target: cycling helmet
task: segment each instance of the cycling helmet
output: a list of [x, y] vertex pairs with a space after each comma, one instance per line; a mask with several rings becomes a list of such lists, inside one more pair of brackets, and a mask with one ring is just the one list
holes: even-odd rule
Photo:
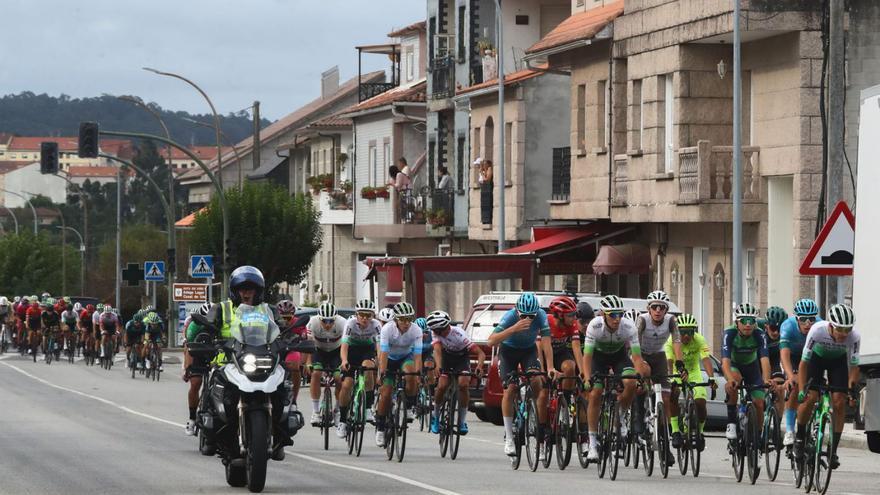
[[768, 308], [766, 312], [766, 317], [767, 323], [773, 326], [778, 326], [782, 324], [788, 317], [787, 312], [782, 308], [777, 306], [773, 306]]
[[80, 302], [76, 302], [73, 306], [73, 311], [77, 312], [77, 313], [81, 312], [83, 308]]
[[539, 305], [537, 298], [533, 292], [523, 292], [519, 297], [516, 303], [515, 308], [518, 313], [525, 315], [534, 315], [538, 313]]
[[85, 309], [91, 313], [96, 311], [96, 307], [92, 304], [87, 304], [86, 308]]
[[213, 302], [206, 302], [199, 308], [198, 313], [203, 316], [207, 316], [210, 310], [213, 306]]
[[679, 315], [676, 320], [677, 327], [681, 329], [697, 329], [698, 325], [697, 319], [691, 314], [684, 313]]
[[113, 311], [113, 310], [112, 306], [108, 305], [104, 305], [102, 313], [112, 313]]
[[814, 316], [819, 314], [819, 308], [817, 304], [814, 300], [808, 298], [804, 298], [798, 300], [795, 304], [794, 309], [794, 313], [798, 316]]
[[443, 330], [449, 326], [451, 322], [451, 318], [449, 314], [444, 311], [437, 310], [429, 314], [426, 319], [427, 321], [427, 325], [431, 330], [438, 331]]
[[144, 320], [145, 323], [150, 324], [157, 324], [161, 322], [159, 315], [155, 312], [151, 310], [146, 316]]
[[422, 330], [428, 330], [428, 326], [427, 321], [425, 318], [421, 317], [415, 320], [414, 323], [419, 326]]
[[624, 311], [624, 306], [623, 301], [616, 295], [610, 294], [612, 295], [607, 295], [601, 299], [600, 303], [600, 307], [603, 312]]
[[393, 316], [396, 320], [396, 318], [407, 317], [411, 318], [415, 315], [415, 311], [412, 305], [407, 302], [403, 301], [394, 305], [393, 310]]
[[248, 286], [257, 290], [254, 299], [254, 304], [261, 304], [265, 287], [265, 280], [263, 275], [260, 270], [252, 266], [245, 265], [237, 268], [231, 272], [229, 285], [230, 298], [236, 306], [242, 302], [238, 293], [238, 289]]
[[667, 294], [661, 290], [655, 290], [648, 294], [647, 299], [647, 305], [649, 306], [656, 303], [665, 304], [668, 308], [668, 306], [671, 301]]
[[16, 303], [20, 302], [21, 298], [21, 296], [15, 296], [14, 298], [14, 302]]
[[9, 304], [8, 298], [4, 296], [0, 296], [0, 305], [2, 305], [4, 306]]
[[844, 304], [836, 304], [830, 308], [827, 315], [830, 324], [836, 327], [849, 328], [854, 326], [855, 316], [852, 308]]
[[[296, 311], [296, 307], [294, 303], [290, 300], [285, 299], [279, 302], [276, 306], [277, 309], [280, 314], [294, 314]], [[212, 303], [206, 303], [205, 307], [208, 306]], [[204, 313], [207, 314], [207, 311]]]
[[46, 304], [53, 306], [57, 303], [56, 299], [51, 297], [48, 297], [46, 300]]
[[370, 299], [360, 299], [356, 304], [355, 310], [358, 312], [370, 312], [375, 313], [374, 305]]
[[151, 312], [155, 310], [154, 306], [150, 305], [147, 305], [144, 309], [143, 307], [143, 311], [147, 313]]
[[561, 316], [577, 312], [577, 307], [573, 299], [567, 296], [560, 296], [555, 298], [550, 302], [549, 307], [550, 310], [553, 314]]
[[759, 314], [758, 308], [748, 302], [744, 302], [737, 306], [734, 312], [735, 319], [746, 317], [758, 318]]
[[390, 308], [384, 308], [379, 311], [377, 315], [377, 319], [383, 323], [386, 323], [390, 321], [394, 318], [394, 310]]
[[318, 316], [323, 319], [332, 318], [338, 315], [335, 305], [329, 302], [325, 302], [320, 305], [318, 312]]
[[637, 320], [641, 313], [636, 309], [630, 309], [626, 311], [625, 310], [624, 317], [629, 319], [633, 321]]
[[41, 295], [42, 300], [43, 299], [46, 299], [52, 296], [51, 295], [51, 294], [47, 292], [43, 292]]
[[103, 303], [98, 303], [96, 306], [96, 310], [99, 311], [103, 312], [103, 310], [105, 306]]
[[592, 319], [595, 315], [594, 311], [592, 307], [588, 302], [584, 301], [580, 301], [577, 305], [578, 319], [582, 322]]

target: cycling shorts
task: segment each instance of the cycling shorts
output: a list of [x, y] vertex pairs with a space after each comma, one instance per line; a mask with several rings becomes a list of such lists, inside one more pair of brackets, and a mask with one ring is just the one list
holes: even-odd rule
[[[353, 377], [356, 369], [362, 368], [363, 361], [375, 361], [376, 355], [376, 346], [371, 344], [369, 345], [350, 345], [348, 349], [348, 355], [349, 369], [343, 372], [344, 377]], [[376, 365], [372, 365], [369, 367], [373, 367]]]
[[668, 376], [669, 373], [666, 353], [662, 351], [660, 352], [648, 354], [643, 352], [642, 357], [651, 369], [651, 379], [653, 383], [660, 383], [663, 392], [670, 392], [670, 382]]
[[382, 381], [383, 385], [393, 386], [395, 382], [395, 374], [406, 366], [412, 366], [416, 363], [412, 354], [409, 354], [400, 359], [393, 359], [389, 357], [387, 361], [387, 365], [385, 377]]
[[443, 350], [442, 355], [442, 362], [443, 366], [442, 371], [447, 372], [453, 372], [460, 373], [470, 371], [470, 355], [468, 352], [462, 353], [449, 353]]
[[143, 338], [144, 334], [143, 332], [134, 332], [136, 333], [129, 332], [125, 332], [126, 345], [133, 345], [144, 339]]
[[[614, 374], [630, 376], [636, 373], [631, 359], [625, 347], [614, 353], [605, 353], [594, 351], [592, 357], [591, 371], [593, 376], [600, 374], [606, 374], [610, 372]], [[598, 389], [603, 387], [602, 381], [597, 381], [594, 386]]]
[[562, 347], [558, 348], [553, 348], [553, 355], [554, 365], [557, 370], [561, 370], [562, 363], [569, 360], [574, 361], [579, 368], [580, 364], [576, 362], [573, 351], [570, 347]]
[[317, 371], [328, 370], [336, 370], [341, 366], [341, 360], [340, 349], [338, 348], [331, 351], [325, 351], [318, 349], [315, 350], [312, 359], [312, 368]]
[[155, 343], [160, 342], [162, 338], [162, 333], [160, 332], [146, 332], [144, 335], [144, 342], [149, 341]]
[[[735, 373], [740, 373], [745, 383], [752, 386], [762, 385], [764, 382], [759, 361], [761, 360], [757, 359], [748, 365], [741, 365], [731, 362], [731, 370]], [[751, 395], [753, 399], [762, 399], [765, 397], [766, 393], [764, 389], [751, 390]]]
[[825, 373], [827, 372], [828, 385], [833, 388], [844, 389], [848, 388], [849, 382], [849, 370], [846, 355], [841, 356], [833, 359], [822, 358], [814, 354], [807, 363], [808, 369], [808, 380], [812, 381], [812, 385], [816, 385], [822, 383]]
[[519, 368], [522, 372], [533, 371], [540, 371], [540, 364], [538, 360], [537, 349], [534, 345], [524, 349], [512, 347], [502, 344], [499, 351], [499, 363], [500, 373], [503, 383], [507, 384], [510, 380], [512, 374], [517, 372]]
[[286, 354], [284, 361], [285, 363], [302, 362], [302, 355], [303, 354], [298, 351], [291, 351]]

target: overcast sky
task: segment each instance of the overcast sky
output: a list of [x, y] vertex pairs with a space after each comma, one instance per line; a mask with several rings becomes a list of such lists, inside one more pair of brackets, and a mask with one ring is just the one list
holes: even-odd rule
[[[104, 94], [136, 94], [167, 109], [206, 113], [209, 109], [199, 95], [184, 83], [140, 70], [145, 66], [182, 74], [196, 82], [208, 93], [221, 113], [241, 110], [259, 99], [263, 116], [275, 120], [320, 95], [320, 73], [337, 64], [343, 81], [358, 74], [356, 45], [385, 42], [387, 32], [426, 18], [425, 0], [1, 0], [0, 7], [4, 21], [0, 33], [0, 46], [4, 55], [0, 68], [0, 95], [28, 91], [76, 97], [97, 96]], [[365, 69], [388, 68], [388, 57], [365, 55]]]

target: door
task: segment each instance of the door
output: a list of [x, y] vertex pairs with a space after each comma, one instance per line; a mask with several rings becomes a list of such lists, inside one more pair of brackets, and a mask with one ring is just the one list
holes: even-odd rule
[[794, 234], [793, 229], [793, 178], [789, 176], [768, 178], [768, 254], [767, 258], [768, 290], [768, 306], [775, 305], [787, 308], [795, 298], [794, 291], [795, 261], [792, 255]]
[[712, 278], [709, 272], [708, 261], [708, 248], [694, 247], [693, 252], [692, 279], [691, 284], [693, 292], [692, 295], [693, 306], [691, 310], [697, 321], [701, 332], [706, 339], [711, 350], [713, 345], [712, 338], [713, 332], [709, 331], [709, 286]]

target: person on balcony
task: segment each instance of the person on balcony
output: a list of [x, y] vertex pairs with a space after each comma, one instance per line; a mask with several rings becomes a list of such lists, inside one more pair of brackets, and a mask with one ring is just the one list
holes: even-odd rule
[[403, 190], [409, 190], [412, 186], [412, 181], [410, 175], [410, 169], [405, 158], [401, 157], [398, 161], [397, 167], [399, 171], [395, 178], [394, 186], [397, 190], [399, 194], [403, 192]]
[[484, 225], [492, 225], [493, 207], [493, 178], [492, 161], [488, 159], [477, 158], [473, 165], [479, 168], [478, 182], [481, 188], [481, 220]]
[[451, 180], [447, 166], [438, 166], [439, 179], [437, 189], [445, 192], [452, 189], [452, 185]]

